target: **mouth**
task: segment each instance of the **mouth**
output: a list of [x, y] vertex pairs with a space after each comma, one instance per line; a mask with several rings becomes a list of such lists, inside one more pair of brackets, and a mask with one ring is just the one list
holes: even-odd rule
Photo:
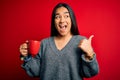
[[62, 31], [62, 32], [66, 30], [67, 26], [68, 25], [59, 25], [60, 31]]

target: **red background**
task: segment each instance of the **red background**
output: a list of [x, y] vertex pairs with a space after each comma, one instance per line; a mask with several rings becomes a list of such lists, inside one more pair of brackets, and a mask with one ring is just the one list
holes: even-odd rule
[[[84, 79], [87, 80], [120, 80], [120, 64], [119, 60], [120, 56], [119, 49], [120, 51], [119, 44], [120, 46], [119, 40], [120, 40], [119, 36], [120, 22], [119, 23], [120, 17], [120, 1], [118, 0], [66, 0], [61, 0], [63, 1], [55, 0], [46, 0], [42, 1], [38, 0], [0, 0], [0, 80], [10, 79], [13, 80], [33, 80], [34, 78], [29, 77], [20, 66], [22, 62], [20, 61], [19, 56], [19, 45], [28, 39], [33, 39], [40, 40], [46, 37], [49, 37], [50, 33], [50, 23], [51, 13], [54, 6], [59, 2], [65, 2], [69, 4], [73, 9], [75, 13], [79, 27], [79, 28], [81, 35], [87, 36], [88, 37], [92, 34], [94, 34], [94, 37], [92, 41], [92, 44], [96, 53], [100, 68], [100, 73], [96, 76], [89, 79]], [[38, 80], [38, 77], [34, 79]]]

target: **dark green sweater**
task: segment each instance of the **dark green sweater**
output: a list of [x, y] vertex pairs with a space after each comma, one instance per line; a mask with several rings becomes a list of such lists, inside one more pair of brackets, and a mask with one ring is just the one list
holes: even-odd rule
[[94, 57], [91, 61], [87, 61], [85, 60], [83, 51], [79, 48], [78, 49], [78, 45], [81, 39], [85, 38], [84, 37], [77, 35], [75, 36], [73, 36], [66, 46], [61, 50], [60, 51], [58, 50], [57, 49], [54, 42], [54, 37], [52, 37], [45, 39], [41, 41], [41, 46], [39, 54], [34, 58], [31, 58], [29, 61], [25, 62], [24, 63], [22, 66], [26, 71], [28, 74], [29, 75], [34, 77], [35, 76], [40, 77], [40, 80], [81, 80], [85, 77], [91, 77], [97, 74], [99, 70], [98, 64], [96, 58], [96, 54]]

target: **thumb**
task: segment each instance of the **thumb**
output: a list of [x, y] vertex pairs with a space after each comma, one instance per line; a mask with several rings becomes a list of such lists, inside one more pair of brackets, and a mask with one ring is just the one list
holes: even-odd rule
[[94, 36], [95, 35], [91, 35], [88, 40], [91, 42], [91, 41]]

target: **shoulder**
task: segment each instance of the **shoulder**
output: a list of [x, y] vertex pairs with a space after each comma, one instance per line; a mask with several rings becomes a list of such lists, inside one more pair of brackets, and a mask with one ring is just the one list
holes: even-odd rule
[[49, 37], [45, 38], [41, 40], [41, 44], [46, 44], [51, 40], [52, 40], [53, 37]]
[[74, 44], [78, 45], [81, 40], [86, 39], [86, 37], [81, 35], [74, 35], [73, 38], [72, 42], [74, 42]]
[[86, 39], [86, 37], [81, 35], [74, 35], [75, 39], [78, 40]]

